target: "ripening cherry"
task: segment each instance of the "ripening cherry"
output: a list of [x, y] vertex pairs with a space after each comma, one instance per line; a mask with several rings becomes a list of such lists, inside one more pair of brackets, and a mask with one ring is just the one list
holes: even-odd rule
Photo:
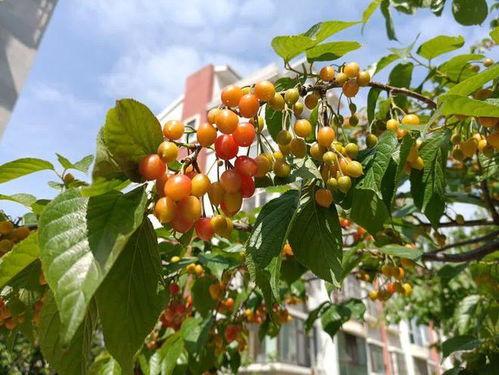
[[211, 223], [211, 219], [209, 218], [200, 218], [200, 219], [196, 221], [195, 226], [196, 235], [201, 239], [204, 241], [210, 241], [214, 235], [214, 230]]
[[235, 161], [235, 168], [240, 175], [242, 176], [246, 176], [253, 177], [257, 173], [258, 167], [257, 163], [254, 159], [247, 156], [238, 156]]
[[240, 192], [243, 198], [248, 198], [254, 195], [255, 189], [255, 183], [253, 178], [245, 175], [241, 175], [241, 185]]
[[207, 119], [208, 123], [212, 125], [215, 124], [217, 115], [219, 114], [220, 110], [221, 109], [215, 108], [214, 108], [210, 110], [207, 115]]
[[174, 201], [169, 197], [161, 197], [156, 203], [154, 209], [154, 214], [158, 220], [162, 223], [168, 223], [172, 221], [175, 217], [176, 213], [176, 205]]
[[217, 136], [217, 130], [209, 123], [202, 123], [198, 128], [196, 132], [197, 140], [200, 145], [204, 147], [208, 147], [212, 145], [215, 141]]
[[291, 141], [289, 145], [291, 153], [297, 157], [298, 158], [303, 158], [306, 156], [307, 152], [307, 146], [305, 140], [304, 140], [300, 138], [294, 138]]
[[183, 122], [176, 120], [170, 120], [165, 124], [163, 128], [163, 135], [171, 140], [177, 140], [181, 138], [184, 133], [185, 127], [183, 123]]
[[192, 223], [199, 219], [201, 215], [202, 210], [200, 201], [197, 197], [193, 196], [187, 196], [179, 201], [177, 204], [176, 216], [181, 218]]
[[284, 178], [285, 177], [289, 176], [291, 169], [290, 167], [285, 161], [281, 160], [277, 160], [275, 161], [273, 169], [276, 176]]
[[391, 119], [386, 122], [386, 128], [387, 130], [396, 131], [399, 127], [399, 121], [395, 119]]
[[206, 175], [200, 173], [192, 177], [191, 181], [192, 185], [191, 194], [197, 197], [200, 197], [207, 193], [210, 187], [211, 183], [209, 179]]
[[492, 146], [495, 150], [499, 149], [499, 132], [498, 132], [490, 134], [487, 138], [487, 143]]
[[250, 123], [240, 123], [236, 128], [232, 134], [235, 142], [241, 147], [246, 147], [250, 146], [253, 142], [255, 137], [255, 130], [254, 126]]
[[160, 178], [156, 179], [156, 185], [155, 183], [157, 195], [158, 194], [161, 197], [165, 195], [164, 188], [165, 190], [165, 185], [169, 177], [168, 172], [165, 172]]
[[239, 147], [235, 141], [232, 135], [228, 134], [223, 134], [218, 137], [215, 142], [215, 148], [216, 156], [221, 159], [225, 160], [229, 160], [233, 158], [237, 155]]
[[345, 82], [342, 87], [343, 94], [347, 97], [353, 97], [358, 93], [359, 89], [359, 85], [357, 81], [355, 80], [349, 80]]
[[333, 67], [331, 66], [325, 66], [320, 70], [319, 75], [320, 77], [323, 81], [328, 82], [333, 81], [335, 76], [335, 71]]
[[275, 94], [275, 88], [273, 84], [269, 81], [265, 80], [259, 82], [255, 84], [254, 89], [254, 93], [257, 98], [262, 101], [267, 102], [271, 101]]
[[312, 126], [311, 124], [308, 120], [304, 119], [298, 119], [294, 124], [294, 130], [296, 135], [302, 137], [307, 137], [311, 134], [312, 130]]
[[181, 233], [185, 233], [190, 230], [193, 224], [193, 222], [188, 221], [181, 217], [176, 217], [172, 220], [171, 225], [172, 229], [176, 231]]
[[246, 118], [250, 118], [254, 117], [257, 113], [259, 108], [259, 102], [255, 94], [246, 94], [241, 97], [241, 98], [238, 105], [239, 107], [239, 111], [241, 116]]
[[348, 78], [355, 78], [359, 76], [360, 68], [360, 66], [355, 62], [352, 62], [348, 63], [344, 66], [343, 71]]
[[335, 79], [336, 83], [340, 86], [342, 86], [348, 79], [347, 75], [345, 73], [341, 72], [337, 74], [336, 73]]
[[240, 192], [238, 192], [230, 193], [226, 192], [220, 205], [225, 214], [230, 217], [234, 215], [241, 209], [242, 203], [242, 196]]
[[369, 84], [371, 77], [368, 71], [361, 71], [358, 76], [357, 79], [359, 86], [366, 86]]
[[323, 155], [325, 152], [325, 148], [317, 143], [314, 143], [310, 148], [310, 153], [313, 159], [320, 161], [322, 161]]
[[283, 110], [285, 106], [285, 101], [283, 97], [280, 93], [275, 93], [274, 97], [268, 102], [268, 103], [273, 110], [276, 111], [283, 111]]
[[192, 183], [190, 178], [185, 175], [174, 175], [169, 178], [165, 185], [165, 195], [171, 198], [175, 201], [178, 201], [190, 195], [192, 188]]
[[157, 152], [160, 157], [165, 163], [169, 163], [174, 161], [177, 159], [178, 153], [178, 147], [175, 143], [167, 141], [163, 141], [159, 146]]
[[317, 134], [317, 141], [320, 146], [325, 147], [329, 147], [334, 139], [335, 137], [335, 132], [333, 128], [328, 126], [324, 126], [319, 129], [319, 130]]
[[215, 233], [219, 235], [224, 235], [227, 230], [227, 223], [226, 218], [221, 215], [216, 215], [210, 219], [210, 223]]
[[147, 180], [154, 180], [160, 178], [164, 175], [166, 171], [166, 167], [165, 163], [161, 160], [160, 156], [156, 154], [146, 155], [140, 162], [139, 165], [139, 174]]
[[225, 191], [222, 185], [222, 184], [218, 181], [210, 185], [208, 192], [208, 195], [211, 203], [215, 206], [219, 206], [223, 198]]
[[480, 117], [479, 116], [478, 121], [480, 124], [481, 125], [488, 128], [491, 128], [495, 126], [499, 123], [499, 118], [495, 117]]
[[349, 176], [354, 177], [359, 177], [363, 174], [363, 170], [362, 165], [358, 162], [356, 161], [352, 161], [347, 164], [345, 169], [344, 172], [345, 173]]
[[224, 87], [221, 93], [221, 100], [223, 104], [229, 107], [234, 107], [238, 105], [239, 101], [243, 95], [243, 92], [241, 88], [235, 85], [232, 84], [225, 87]]
[[318, 189], [315, 193], [315, 200], [318, 205], [323, 207], [328, 208], [330, 207], [333, 201], [333, 196], [330, 190], [326, 189]]
[[284, 99], [286, 103], [290, 106], [294, 104], [298, 101], [299, 97], [299, 92], [297, 88], [291, 88], [285, 91]]
[[272, 166], [272, 162], [269, 158], [262, 154], [260, 155], [259, 155], [254, 159], [257, 165], [257, 171], [255, 175], [257, 177], [263, 177], [271, 170]]
[[180, 292], [180, 288], [178, 284], [176, 283], [170, 283], [168, 286], [169, 293], [172, 295], [175, 295], [179, 293]]
[[414, 125], [418, 125], [420, 124], [420, 120], [418, 116], [414, 114], [406, 114], [402, 119], [402, 124]]
[[238, 192], [240, 190], [241, 184], [241, 177], [239, 173], [234, 169], [229, 169], [225, 171], [224, 171], [220, 177], [220, 182], [225, 192], [230, 193]]
[[353, 143], [348, 143], [345, 147], [345, 152], [347, 156], [353, 159], [354, 159], [357, 157], [359, 150], [357, 144]]
[[317, 105], [320, 98], [320, 96], [318, 93], [314, 92], [312, 92], [312, 93], [306, 96], [304, 101], [305, 103], [305, 105], [308, 109], [313, 110]]
[[217, 115], [216, 120], [216, 124], [219, 131], [225, 134], [229, 134], [233, 133], [239, 123], [239, 119], [236, 113], [228, 109], [222, 109]]
[[225, 330], [224, 335], [225, 338], [228, 344], [236, 340], [239, 333], [239, 327], [235, 325], [228, 325]]
[[341, 192], [346, 193], [350, 190], [352, 184], [349, 176], [342, 176], [337, 179], [338, 183], [338, 188]]
[[291, 142], [292, 138], [292, 137], [291, 133], [287, 130], [283, 129], [284, 130], [280, 130], [276, 137], [276, 142], [277, 140], [278, 145], [287, 145]]
[[298, 102], [294, 104], [293, 108], [293, 112], [295, 116], [300, 116], [302, 113], [304, 108], [304, 104], [302, 102]]

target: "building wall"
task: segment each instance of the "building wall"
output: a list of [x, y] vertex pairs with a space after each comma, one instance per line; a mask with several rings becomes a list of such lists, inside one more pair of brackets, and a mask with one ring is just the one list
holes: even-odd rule
[[5, 0], [0, 2], [0, 138], [3, 133], [33, 62], [42, 37], [58, 0]]

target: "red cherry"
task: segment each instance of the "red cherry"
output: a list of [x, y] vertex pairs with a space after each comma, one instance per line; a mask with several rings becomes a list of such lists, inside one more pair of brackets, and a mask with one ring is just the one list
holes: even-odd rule
[[255, 183], [253, 178], [248, 176], [242, 175], [241, 176], [241, 185], [240, 192], [243, 198], [247, 198], [252, 197], [255, 191]]
[[238, 146], [234, 139], [232, 135], [228, 134], [223, 134], [218, 137], [215, 142], [215, 149], [217, 157], [224, 160], [229, 160], [233, 158], [237, 155], [238, 151]]
[[238, 156], [236, 159], [235, 164], [235, 168], [239, 173], [239, 174], [252, 177], [253, 175], [254, 177], [257, 172], [258, 168], [258, 166], [256, 162], [253, 158], [246, 156]]
[[195, 224], [195, 229], [197, 236], [201, 239], [205, 241], [210, 241], [212, 238], [214, 234], [214, 230], [210, 218], [202, 218], [198, 220], [197, 220]]
[[171, 227], [176, 231], [181, 233], [185, 233], [190, 230], [191, 226], [192, 228], [193, 223], [186, 220], [182, 218], [177, 216], [178, 217], [175, 217], [171, 223]]
[[250, 146], [253, 142], [255, 137], [255, 129], [253, 125], [249, 123], [240, 123], [237, 127], [232, 134], [236, 143], [242, 147], [246, 147]]
[[179, 293], [180, 289], [179, 285], [175, 283], [170, 283], [168, 287], [171, 295], [175, 295]]

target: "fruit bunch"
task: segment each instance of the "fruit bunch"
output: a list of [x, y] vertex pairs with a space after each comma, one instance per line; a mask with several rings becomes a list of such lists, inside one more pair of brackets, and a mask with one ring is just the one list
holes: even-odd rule
[[10, 220], [4, 220], [0, 222], [0, 258], [6, 253], [10, 251], [15, 244], [25, 239], [29, 235], [30, 231], [28, 227], [24, 226], [18, 226], [14, 225]]
[[[412, 285], [409, 283], [401, 283], [405, 276], [405, 267], [386, 263], [381, 266], [381, 272], [387, 282], [381, 283], [381, 287], [372, 290], [368, 293], [368, 297], [372, 300], [387, 301], [393, 294], [398, 293], [407, 297], [411, 295], [412, 291]], [[408, 259], [402, 257], [401, 261], [402, 265], [406, 265], [408, 268], [413, 266], [413, 262]], [[391, 279], [395, 279], [397, 281], [391, 281]], [[378, 280], [379, 282], [383, 280]]]
[[192, 310], [192, 301], [190, 295], [184, 298], [180, 293], [180, 286], [176, 283], [173, 282], [168, 285], [169, 292], [171, 296], [170, 301], [168, 305], [160, 316], [160, 320], [164, 328], [171, 328], [176, 331], [179, 330], [183, 322], [190, 314]]

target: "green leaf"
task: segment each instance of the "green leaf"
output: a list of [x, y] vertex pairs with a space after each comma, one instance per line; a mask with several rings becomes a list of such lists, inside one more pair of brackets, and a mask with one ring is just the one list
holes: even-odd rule
[[394, 183], [394, 192], [398, 188], [403, 177], [405, 175], [404, 168], [406, 162], [413, 144], [414, 140], [410, 135], [406, 135], [403, 139], [400, 145], [399, 152], [394, 154], [393, 158], [397, 164], [397, 170]]
[[376, 66], [374, 71], [373, 76], [392, 63], [400, 58], [401, 57], [397, 54], [393, 53], [383, 57], [376, 63]]
[[380, 251], [388, 255], [404, 258], [412, 259], [415, 260], [420, 258], [423, 252], [420, 248], [411, 248], [399, 245], [386, 245], [379, 248], [379, 252]]
[[138, 164], [143, 157], [150, 154], [156, 153], [158, 145], [163, 141], [163, 136], [160, 123], [153, 113], [143, 104], [131, 99], [123, 99], [117, 101], [114, 108], [108, 111], [103, 132], [104, 138], [104, 142], [111, 156], [125, 174], [133, 181], [140, 181], [141, 177], [138, 173]]
[[154, 353], [150, 359], [150, 375], [171, 375], [176, 366], [177, 359], [178, 359], [183, 351], [183, 341], [181, 336], [182, 332], [180, 330], [174, 334], [168, 337], [159, 350]]
[[38, 244], [38, 236], [37, 232], [31, 232], [27, 238], [17, 244], [7, 253], [0, 258], [0, 290], [13, 278], [31, 264], [39, 257], [40, 251]]
[[289, 241], [295, 255], [296, 260], [312, 271], [317, 276], [338, 286], [342, 273], [341, 261], [342, 257], [342, 249], [343, 241], [337, 212], [334, 203], [329, 209], [317, 205], [314, 198], [314, 192], [304, 195], [301, 200], [289, 233]]
[[93, 163], [94, 157], [93, 155], [88, 155], [73, 164], [73, 168], [80, 171], [84, 173], [87, 173], [91, 164]]
[[480, 344], [480, 340], [472, 336], [467, 335], [463, 336], [458, 336], [448, 339], [442, 343], [442, 354], [443, 358], [447, 357], [451, 354], [457, 351], [471, 350], [476, 348]]
[[490, 32], [490, 36], [495, 42], [499, 44], [499, 27], [496, 27]]
[[207, 277], [203, 277], [195, 280], [192, 287], [191, 291], [192, 295], [192, 302], [195, 309], [204, 317], [208, 316], [211, 312], [216, 306], [217, 302], [211, 296], [209, 292], [209, 287], [217, 281]]
[[376, 152], [373, 159], [369, 163], [368, 168], [364, 176], [356, 186], [357, 189], [362, 189], [371, 190], [377, 194], [381, 199], [381, 182], [386, 172], [393, 153], [394, 153], [398, 145], [398, 141], [394, 131], [385, 131], [380, 137], [376, 146]]
[[482, 117], [480, 116], [489, 117], [499, 117], [499, 105], [490, 102], [473, 99], [466, 96], [456, 95], [445, 95], [440, 102], [442, 114], [448, 116], [457, 114], [471, 116]]
[[445, 188], [446, 184], [445, 175], [447, 156], [450, 143], [450, 131], [440, 131], [435, 134], [425, 142], [423, 144], [420, 149], [420, 155], [424, 161], [424, 171], [412, 170], [410, 178], [411, 184], [411, 192], [416, 206], [423, 211], [434, 227], [437, 226], [445, 208]]
[[302, 34], [287, 36], [278, 36], [273, 39], [271, 44], [275, 52], [287, 62], [291, 60], [302, 53], [318, 44], [332, 35], [342, 30], [357, 24], [359, 22], [329, 21], [314, 24], [309, 30]]
[[31, 208], [31, 205], [35, 203], [37, 199], [33, 195], [20, 193], [18, 194], [14, 194], [9, 196], [7, 195], [0, 194], [0, 200], [7, 200], [15, 202], [23, 205], [27, 207]]
[[277, 134], [283, 129], [282, 118], [283, 120], [283, 113], [280, 111], [274, 111], [269, 105], [265, 105], [265, 120], [267, 127], [267, 129], [273, 140], [276, 141]]
[[290, 257], [283, 259], [281, 264], [280, 275], [281, 279], [290, 285], [299, 279], [307, 270], [306, 268], [296, 261], [295, 257]]
[[122, 375], [121, 369], [117, 361], [112, 358], [108, 353], [103, 353], [105, 354], [99, 356], [94, 362], [91, 366], [88, 372], [88, 375]]
[[86, 186], [81, 189], [81, 195], [87, 197], [94, 196], [104, 194], [108, 192], [113, 190], [120, 191], [130, 185], [131, 181], [124, 176], [120, 177], [122, 178], [106, 179], [101, 177], [94, 179], [91, 185]]
[[46, 170], [54, 170], [53, 165], [49, 162], [41, 159], [31, 158], [22, 158], [0, 165], [0, 184], [26, 175], [39, 171]]
[[94, 294], [113, 265], [132, 234], [142, 222], [146, 201], [146, 196], [142, 187], [125, 194], [115, 191], [89, 198], [83, 198], [77, 190], [70, 189], [61, 194], [50, 203], [40, 217], [39, 239], [41, 250], [41, 259], [46, 280], [54, 293], [61, 317], [61, 342], [65, 344], [69, 343], [83, 320], [88, 306]]
[[[483, 85], [491, 80], [496, 79], [499, 75], [499, 64], [495, 64], [487, 69], [461, 82], [450, 89], [447, 93], [447, 95], [468, 95], [481, 88]], [[439, 97], [439, 103], [444, 99], [446, 95]]]
[[119, 363], [124, 373], [131, 373], [133, 366], [133, 357], [153, 328], [165, 303], [164, 295], [160, 287], [160, 257], [155, 232], [149, 220], [145, 219], [143, 223], [130, 238], [128, 242], [96, 293], [96, 300], [103, 331], [106, 347], [111, 354]]
[[455, 80], [459, 80], [464, 77], [464, 73], [466, 72], [466, 69], [471, 61], [478, 61], [482, 60], [485, 56], [480, 54], [464, 54], [453, 57], [439, 66], [438, 69], [441, 72], [445, 73], [450, 79]]
[[61, 341], [59, 333], [62, 327], [60, 316], [55, 299], [50, 292], [45, 301], [41, 312], [40, 337], [39, 342], [44, 357], [49, 363], [51, 367], [61, 375], [86, 375], [88, 367], [90, 363], [91, 355], [90, 351], [92, 342], [93, 331], [96, 325], [97, 316], [94, 304], [90, 304], [89, 308], [71, 341], [66, 344]]
[[454, 37], [450, 36], [440, 35], [429, 40], [421, 44], [418, 49], [417, 52], [419, 55], [429, 60], [430, 60], [445, 53], [450, 52], [462, 47], [464, 44], [464, 38], [461, 36]]
[[321, 320], [322, 327], [325, 332], [328, 333], [333, 340], [335, 335], [339, 330], [343, 324], [352, 318], [356, 319], [360, 319], [363, 317], [365, 310], [365, 306], [363, 302], [357, 299], [349, 299], [351, 300], [338, 305], [332, 305], [322, 313]]
[[311, 311], [310, 311], [306, 320], [304, 324], [305, 331], [308, 332], [313, 328], [315, 322], [320, 316], [325, 309], [330, 307], [332, 305], [330, 301], [324, 301], [317, 307]]
[[371, 190], [358, 189], [354, 188], [352, 195], [353, 196], [350, 217], [354, 222], [363, 227], [371, 233], [375, 233], [382, 229], [383, 229], [384, 224], [390, 215], [386, 206], [382, 199], [377, 194]]
[[486, 0], [453, 0], [452, 7], [452, 12], [456, 21], [461, 24], [466, 26], [475, 25], [480, 25], [487, 17], [488, 13], [488, 9]]
[[373, 0], [364, 11], [363, 13], [362, 20], [363, 25], [362, 26], [362, 33], [363, 31], [365, 26], [368, 21], [379, 6], [382, 0]]
[[335, 60], [343, 56], [348, 53], [361, 47], [360, 43], [353, 41], [339, 41], [337, 42], [331, 42], [319, 44], [312, 48], [307, 50], [306, 55], [309, 62], [318, 61], [330, 61]]
[[470, 294], [465, 297], [459, 301], [454, 311], [454, 319], [456, 323], [455, 329], [460, 335], [467, 334], [471, 330], [476, 327], [475, 322], [476, 324], [477, 311], [479, 306], [485, 297], [481, 295], [477, 294]]
[[70, 169], [73, 165], [68, 159], [61, 155], [57, 153], [56, 154], [59, 162], [64, 169]]
[[181, 330], [184, 343], [185, 347], [190, 353], [195, 354], [200, 353], [203, 348], [207, 343], [209, 338], [209, 332], [213, 323], [213, 318], [210, 314], [206, 319], [196, 318], [189, 318], [185, 320], [182, 324]]
[[120, 179], [126, 179], [126, 176], [122, 172], [118, 164], [111, 154], [108, 148], [105, 143], [104, 136], [104, 126], [99, 131], [97, 136], [96, 143], [96, 152], [95, 161], [92, 173], [93, 180], [105, 180], [117, 178]]
[[[389, 85], [396, 87], [402, 87], [409, 88], [411, 82], [414, 65], [409, 62], [405, 62], [407, 63], [402, 63], [398, 64], [394, 67], [390, 73], [389, 78]], [[399, 107], [403, 107], [407, 100], [407, 97], [403, 96], [395, 96], [395, 102]]]
[[375, 117], [376, 108], [376, 104], [378, 99], [381, 92], [381, 89], [372, 87], [369, 91], [367, 102], [367, 108], [368, 124], [371, 124]]
[[388, 0], [382, 0], [381, 5], [381, 11], [385, 19], [385, 26], [388, 38], [391, 40], [397, 40], [393, 23], [390, 10], [390, 1]]

